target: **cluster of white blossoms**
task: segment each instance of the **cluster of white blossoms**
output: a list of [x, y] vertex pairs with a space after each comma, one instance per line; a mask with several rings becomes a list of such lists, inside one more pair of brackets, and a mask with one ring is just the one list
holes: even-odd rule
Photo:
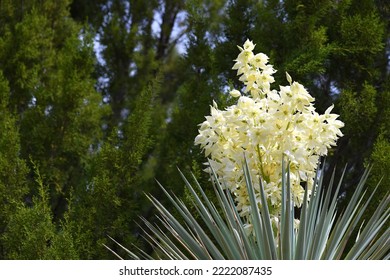
[[290, 165], [292, 194], [295, 206], [300, 207], [303, 199], [304, 190], [300, 183], [306, 182], [306, 186], [311, 189], [313, 185], [315, 173], [320, 156], [327, 154], [327, 149], [336, 144], [336, 140], [342, 135], [340, 128], [344, 126], [343, 122], [337, 120], [338, 115], [330, 113], [333, 107], [329, 107], [323, 115], [319, 115], [315, 110], [313, 103], [314, 99], [301, 84], [292, 81], [290, 76], [286, 73], [289, 86], [280, 86], [279, 91], [271, 89], [271, 85], [274, 81], [273, 75], [276, 71], [268, 63], [268, 58], [264, 53], [253, 54], [254, 44], [247, 39], [237, 58], [233, 67], [237, 72], [245, 86], [243, 93], [235, 89], [230, 92], [231, 96], [238, 98], [237, 104], [229, 107], [224, 110], [219, 110], [215, 101], [211, 109], [211, 113], [200, 126], [199, 133], [195, 139], [195, 144], [200, 145], [214, 170], [220, 179], [230, 190], [234, 194], [239, 212], [243, 216], [250, 214], [250, 204], [243, 172], [244, 154], [248, 163], [259, 202], [259, 179], [262, 178], [272, 216], [277, 218], [281, 205], [282, 158], [288, 158]]

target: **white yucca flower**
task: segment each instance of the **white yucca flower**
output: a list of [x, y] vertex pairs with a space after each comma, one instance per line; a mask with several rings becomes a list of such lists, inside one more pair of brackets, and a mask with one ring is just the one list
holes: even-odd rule
[[[279, 216], [281, 208], [281, 170], [282, 157], [287, 157], [290, 162], [290, 167], [293, 199], [296, 206], [300, 207], [303, 199], [304, 191], [300, 183], [305, 182], [309, 189], [312, 188], [316, 169], [320, 156], [326, 155], [329, 148], [336, 144], [336, 140], [342, 135], [340, 128], [344, 126], [343, 122], [337, 120], [338, 115], [330, 113], [334, 106], [329, 107], [323, 115], [317, 113], [313, 104], [314, 99], [302, 85], [293, 81], [290, 75], [286, 74], [289, 85], [285, 86], [280, 86], [279, 91], [270, 89], [270, 85], [274, 82], [273, 75], [276, 71], [268, 63], [268, 57], [263, 53], [253, 54], [254, 44], [247, 39], [233, 66], [245, 86], [244, 94], [236, 89], [230, 91], [231, 96], [238, 98], [237, 104], [222, 110], [218, 109], [216, 102], [211, 108], [211, 113], [200, 126], [199, 133], [194, 142], [202, 147], [204, 151], [217, 175], [228, 187], [234, 195], [240, 213], [243, 217], [250, 213], [249, 201], [243, 177], [242, 162], [245, 153], [251, 174], [258, 182], [260, 177], [264, 179], [264, 188], [268, 203], [272, 206], [270, 215]], [[255, 193], [258, 200], [259, 194], [259, 183], [255, 184]]]

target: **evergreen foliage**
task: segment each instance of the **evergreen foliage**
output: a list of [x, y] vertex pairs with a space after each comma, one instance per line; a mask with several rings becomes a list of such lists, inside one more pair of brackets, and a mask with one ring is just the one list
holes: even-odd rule
[[88, 172], [89, 182], [85, 189], [79, 191], [72, 206], [73, 210], [70, 214], [71, 220], [76, 222], [80, 229], [81, 236], [91, 248], [83, 253], [83, 258], [103, 259], [112, 258], [111, 254], [103, 248], [102, 244], [111, 244], [109, 236], [125, 242], [135, 242], [138, 225], [134, 223], [140, 213], [148, 210], [143, 193], [149, 187], [143, 185], [140, 176], [140, 168], [152, 142], [150, 138], [151, 121], [153, 105], [153, 98], [158, 91], [159, 83], [157, 79], [148, 85], [146, 89], [138, 96], [133, 113], [125, 120], [120, 130], [116, 130], [102, 145], [97, 155], [93, 158]]
[[[7, 82], [0, 71], [0, 132], [0, 202], [0, 237], [3, 234], [9, 221], [11, 216], [15, 210], [17, 205], [21, 202], [28, 191], [26, 176], [28, 172], [25, 162], [19, 157], [20, 153], [20, 146], [19, 135], [14, 116], [8, 111], [9, 89]], [[4, 247], [2, 242], [0, 242], [0, 258], [4, 258]]]
[[7, 227], [0, 239], [4, 247], [4, 257], [8, 259], [24, 259], [28, 260], [41, 259], [78, 259], [78, 254], [69, 231], [63, 224], [58, 232], [56, 226], [52, 221], [53, 217], [49, 201], [49, 196], [47, 191], [47, 187], [44, 186], [38, 170], [36, 168], [35, 173], [36, 179], [37, 193], [32, 200], [32, 206], [26, 205], [20, 202], [14, 209], [13, 213], [11, 213]]
[[[175, 99], [169, 111], [167, 128], [159, 148], [158, 160], [159, 159], [156, 177], [161, 183], [165, 184], [179, 193], [183, 193], [184, 189], [177, 170], [179, 166], [184, 172], [188, 172], [195, 167], [201, 169], [203, 160], [198, 147], [195, 147], [193, 140], [197, 134], [198, 124], [202, 122], [204, 117], [209, 110], [209, 105], [213, 100], [220, 100], [222, 97], [216, 70], [215, 69], [215, 62], [213, 51], [207, 36], [208, 18], [202, 17], [210, 7], [200, 1], [193, 1], [188, 6], [188, 21], [192, 28], [188, 35], [187, 51], [178, 67], [183, 72], [180, 72], [181, 82], [175, 94]], [[200, 174], [205, 178], [204, 174]]]

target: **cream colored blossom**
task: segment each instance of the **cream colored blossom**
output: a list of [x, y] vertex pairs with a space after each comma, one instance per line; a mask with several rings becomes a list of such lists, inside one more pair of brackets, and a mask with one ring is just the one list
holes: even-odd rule
[[281, 206], [281, 166], [283, 158], [287, 158], [290, 164], [292, 191], [294, 205], [299, 207], [302, 203], [304, 190], [301, 184], [306, 183], [309, 189], [313, 186], [315, 172], [320, 156], [326, 155], [329, 148], [335, 145], [337, 140], [342, 135], [340, 128], [345, 125], [337, 119], [338, 115], [330, 113], [334, 106], [329, 107], [323, 115], [317, 113], [313, 104], [314, 99], [300, 83], [293, 81], [290, 75], [286, 74], [289, 85], [285, 86], [280, 86], [279, 91], [270, 88], [274, 80], [273, 75], [276, 71], [268, 63], [268, 57], [263, 53], [253, 54], [255, 45], [247, 39], [243, 47], [239, 47], [240, 53], [236, 59], [233, 67], [245, 87], [244, 94], [237, 90], [230, 91], [230, 95], [238, 99], [236, 104], [222, 110], [214, 103], [210, 110], [210, 114], [200, 126], [199, 133], [195, 139], [195, 144], [200, 145], [206, 156], [210, 159], [208, 164], [212, 166], [218, 176], [235, 196], [238, 211], [243, 216], [249, 215], [251, 210], [242, 168], [245, 155], [254, 183], [256, 196], [259, 197], [259, 179], [264, 180], [264, 188], [273, 219], [277, 220]]

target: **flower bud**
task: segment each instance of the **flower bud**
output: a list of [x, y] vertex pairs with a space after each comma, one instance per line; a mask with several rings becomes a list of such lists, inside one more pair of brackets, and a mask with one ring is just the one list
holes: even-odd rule
[[235, 90], [230, 91], [230, 95], [235, 98], [237, 98], [241, 96], [241, 94], [238, 90], [234, 89]]

